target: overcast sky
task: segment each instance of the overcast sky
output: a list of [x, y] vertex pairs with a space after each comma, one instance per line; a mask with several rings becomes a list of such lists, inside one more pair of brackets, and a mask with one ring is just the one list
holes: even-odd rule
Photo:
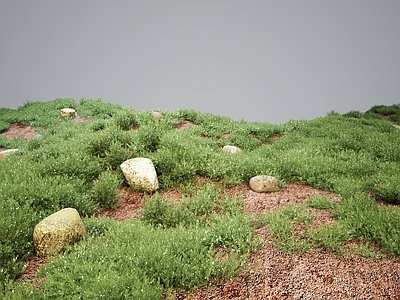
[[260, 1], [242, 0], [126, 1], [85, 1], [1, 0], [0, 8], [0, 107], [16, 108], [27, 101], [48, 101], [58, 98], [101, 99], [139, 110], [156, 109], [176, 110], [184, 107], [250, 121], [282, 123], [292, 119], [313, 119], [333, 110], [343, 113], [353, 110], [365, 111], [375, 104], [396, 104], [400, 102], [400, 0], [366, 0], [292, 0]]

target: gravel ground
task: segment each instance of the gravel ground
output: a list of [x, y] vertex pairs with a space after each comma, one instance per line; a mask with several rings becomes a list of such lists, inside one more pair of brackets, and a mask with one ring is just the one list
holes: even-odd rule
[[[400, 260], [396, 259], [395, 261], [383, 258], [374, 260], [365, 258], [352, 254], [341, 256], [335, 255], [326, 251], [302, 254], [284, 253], [273, 246], [271, 236], [266, 226], [256, 230], [256, 234], [260, 236], [264, 242], [260, 250], [250, 256], [247, 261], [251, 269], [243, 272], [236, 278], [219, 282], [214, 286], [201, 288], [190, 294], [177, 294], [175, 298], [192, 300], [203, 299], [311, 299], [322, 299], [327, 300], [352, 299], [367, 300], [400, 299]], [[326, 195], [334, 201], [339, 201], [338, 196], [301, 184], [288, 184], [279, 192], [264, 194], [253, 193], [245, 183], [229, 191], [234, 193], [241, 192], [245, 199], [245, 209], [250, 214], [255, 214], [279, 208], [287, 205], [303, 203], [306, 199], [314, 195]], [[320, 225], [335, 222], [327, 214], [322, 212], [316, 219], [316, 225]]]

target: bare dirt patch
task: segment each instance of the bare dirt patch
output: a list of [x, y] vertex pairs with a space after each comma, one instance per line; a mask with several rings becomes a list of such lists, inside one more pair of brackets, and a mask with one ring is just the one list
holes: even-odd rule
[[28, 260], [25, 267], [24, 271], [15, 279], [15, 282], [22, 281], [27, 281], [31, 282], [34, 286], [38, 286], [40, 284], [41, 280], [37, 275], [38, 270], [40, 266], [46, 263], [48, 263], [48, 259], [44, 258], [41, 258], [34, 255], [32, 255]]
[[97, 214], [97, 216], [109, 217], [109, 218], [121, 221], [131, 218], [135, 218], [139, 217], [139, 209], [143, 201], [143, 193], [139, 192], [133, 192], [129, 187], [124, 187], [120, 189], [120, 197], [114, 209], [109, 208], [100, 210]]
[[72, 120], [76, 123], [79, 123], [87, 121], [86, 120], [86, 119], [80, 116], [76, 113], [74, 119]]
[[[251, 266], [248, 270], [241, 272], [237, 278], [218, 281], [215, 285], [201, 288], [191, 293], [176, 293], [176, 299], [202, 300], [209, 299], [331, 299], [400, 299], [400, 259], [394, 261], [384, 258], [373, 260], [351, 254], [340, 256], [324, 251], [318, 251], [302, 254], [282, 252], [273, 246], [272, 239], [267, 226], [256, 229], [255, 234], [262, 238], [263, 244], [260, 250], [250, 255], [246, 262]], [[231, 194], [241, 193], [245, 200], [245, 209], [248, 214], [257, 214], [278, 209], [285, 206], [304, 203], [308, 198], [317, 195], [324, 195], [336, 202], [341, 201], [336, 195], [302, 184], [288, 184], [279, 192], [261, 194], [253, 192], [247, 188], [247, 184], [242, 184], [226, 191]], [[317, 216], [311, 227], [332, 224], [336, 222], [327, 212], [319, 210], [312, 210]]]
[[[34, 127], [30, 126], [20, 123], [14, 123], [6, 130], [1, 133], [2, 136], [4, 136], [9, 139], [22, 138], [28, 140], [39, 136], [40, 135], [36, 132]], [[84, 122], [87, 120], [77, 114], [76, 114], [74, 118], [73, 117], [73, 122], [78, 123]], [[5, 149], [0, 147], [0, 151]]]
[[8, 129], [1, 133], [1, 135], [5, 136], [6, 138], [10, 139], [19, 138], [17, 137], [23, 138], [27, 140], [31, 139], [37, 136], [38, 136], [38, 134], [33, 127], [20, 123], [16, 123], [11, 125]]
[[184, 120], [179, 123], [175, 125], [174, 126], [175, 129], [180, 130], [184, 129], [193, 125], [194, 125], [194, 122], [188, 120]]

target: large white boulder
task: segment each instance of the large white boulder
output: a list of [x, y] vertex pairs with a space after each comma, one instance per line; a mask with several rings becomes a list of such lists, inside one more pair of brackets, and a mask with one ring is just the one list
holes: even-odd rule
[[133, 189], [137, 190], [141, 190], [147, 192], [152, 192], [156, 191], [159, 187], [158, 179], [155, 168], [151, 160], [147, 158], [135, 158], [127, 160], [120, 165], [122, 171], [128, 183]]
[[47, 217], [35, 226], [33, 234], [33, 240], [37, 256], [46, 257], [60, 253], [66, 245], [71, 245], [82, 239], [86, 234], [86, 230], [77, 210], [73, 208], [65, 208]]
[[251, 178], [249, 182], [249, 185], [252, 191], [259, 192], [259, 193], [270, 192], [278, 191], [280, 188], [279, 182], [275, 177], [264, 175], [259, 175]]

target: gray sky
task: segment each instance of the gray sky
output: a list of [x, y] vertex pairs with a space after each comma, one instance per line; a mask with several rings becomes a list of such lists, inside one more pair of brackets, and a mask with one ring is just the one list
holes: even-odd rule
[[234, 0], [134, 1], [85, 1], [1, 0], [0, 6], [0, 107], [16, 108], [27, 101], [48, 101], [56, 98], [101, 99], [135, 109], [164, 109], [175, 110], [185, 107], [251, 121], [282, 123], [292, 119], [313, 119], [333, 110], [343, 113], [353, 110], [365, 111], [375, 104], [396, 104], [400, 102], [400, 0], [337, 0], [333, 1], [315, 0], [238, 1]]

